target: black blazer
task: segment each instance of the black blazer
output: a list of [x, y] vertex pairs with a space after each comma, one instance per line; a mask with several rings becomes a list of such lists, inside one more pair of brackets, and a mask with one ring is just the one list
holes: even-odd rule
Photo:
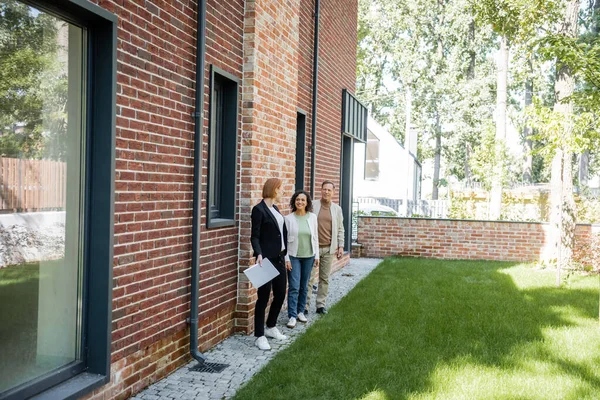
[[[263, 258], [276, 258], [280, 256], [281, 252], [281, 235], [277, 221], [263, 200], [252, 208], [251, 217], [252, 226], [251, 229], [251, 242], [255, 257], [261, 254]], [[287, 230], [284, 222], [283, 229], [285, 251], [283, 252], [284, 256], [287, 252]], [[274, 205], [273, 207], [279, 212], [278, 208]]]

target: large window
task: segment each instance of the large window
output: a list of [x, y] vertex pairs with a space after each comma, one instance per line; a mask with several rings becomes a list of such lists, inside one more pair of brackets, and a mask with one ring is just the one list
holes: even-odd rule
[[209, 141], [209, 171], [208, 194], [208, 216], [207, 221], [208, 227], [216, 227], [234, 225], [235, 209], [237, 141], [238, 103], [238, 91], [239, 83], [237, 79], [224, 71], [212, 66], [211, 71], [210, 122]]
[[[103, 310], [99, 320], [107, 333], [110, 311], [96, 302], [110, 300], [109, 285], [112, 253], [112, 224], [98, 218], [112, 219], [112, 173], [113, 150], [100, 156], [98, 152], [113, 149], [114, 117], [106, 107], [115, 102], [110, 94], [114, 66], [110, 57], [99, 63], [92, 74], [89, 64], [101, 55], [112, 55], [111, 45], [96, 46], [97, 42], [111, 37], [114, 21], [109, 21], [107, 32], [89, 10], [68, 1], [28, 2], [0, 0], [0, 398], [26, 398], [52, 388], [61, 389], [60, 384], [84, 372], [97, 372], [96, 379], [79, 379], [83, 384], [61, 393], [77, 393], [106, 379], [107, 367], [104, 357], [108, 358], [106, 343], [91, 345], [90, 338], [106, 340], [107, 334], [92, 333], [88, 313]], [[104, 290], [90, 289], [87, 284], [93, 275]], [[88, 211], [97, 204], [94, 218]], [[102, 165], [109, 168], [100, 174], [97, 170]], [[81, 12], [82, 20], [76, 19], [77, 11]], [[60, 7], [62, 12], [55, 12], [54, 7]], [[86, 245], [95, 239], [94, 245]]]
[[366, 150], [365, 165], [365, 180], [379, 180], [379, 158], [380, 142], [378, 138], [370, 131], [368, 131]]

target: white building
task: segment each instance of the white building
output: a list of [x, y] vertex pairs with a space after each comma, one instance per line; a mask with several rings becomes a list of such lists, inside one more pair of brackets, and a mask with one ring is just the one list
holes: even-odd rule
[[391, 134], [371, 117], [369, 116], [367, 125], [368, 131], [368, 139], [367, 144], [355, 144], [354, 183], [353, 189], [355, 202], [359, 201], [365, 198], [409, 200], [415, 201], [420, 199], [421, 181], [421, 165], [416, 158], [416, 135], [412, 134], [409, 140], [412, 152], [408, 150]]

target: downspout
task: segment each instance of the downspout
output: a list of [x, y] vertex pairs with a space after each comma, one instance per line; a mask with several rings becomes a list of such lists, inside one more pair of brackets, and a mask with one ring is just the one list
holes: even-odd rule
[[315, 177], [316, 155], [316, 144], [317, 136], [316, 132], [317, 110], [318, 73], [319, 45], [319, 19], [320, 5], [319, 0], [315, 0], [315, 8], [314, 15], [315, 19], [314, 38], [313, 65], [312, 88], [312, 99], [311, 142], [311, 166], [310, 189], [310, 194], [314, 199], [315, 187]]
[[193, 197], [192, 236], [191, 275], [190, 312], [189, 322], [190, 326], [190, 355], [201, 364], [205, 363], [206, 358], [198, 349], [198, 331], [199, 263], [200, 221], [202, 166], [202, 155], [204, 112], [205, 48], [206, 37], [205, 33], [206, 23], [206, 0], [198, 0], [198, 7], [196, 62], [195, 102], [194, 123], [194, 174]]

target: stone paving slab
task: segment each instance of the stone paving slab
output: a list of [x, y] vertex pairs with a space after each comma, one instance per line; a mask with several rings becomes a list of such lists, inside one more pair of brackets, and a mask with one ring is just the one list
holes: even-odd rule
[[[308, 324], [298, 323], [294, 329], [290, 329], [285, 326], [287, 322], [287, 311], [283, 309], [278, 318], [278, 329], [289, 338], [282, 343], [270, 338], [271, 351], [261, 351], [254, 345], [255, 337], [242, 334], [237, 334], [228, 338], [205, 353], [208, 362], [230, 364], [221, 373], [196, 372], [188, 370], [198, 363], [193, 361], [131, 398], [137, 400], [179, 399], [184, 400], [213, 399], [230, 399], [241, 385], [248, 381], [281, 350], [287, 347], [312, 324], [314, 320], [322, 317], [315, 314], [315, 303], [316, 295], [313, 295], [308, 317]], [[355, 285], [372, 271], [382, 261], [379, 259], [361, 259], [351, 259], [349, 265], [331, 275], [327, 303], [330, 307], [336, 303], [350, 291]]]

